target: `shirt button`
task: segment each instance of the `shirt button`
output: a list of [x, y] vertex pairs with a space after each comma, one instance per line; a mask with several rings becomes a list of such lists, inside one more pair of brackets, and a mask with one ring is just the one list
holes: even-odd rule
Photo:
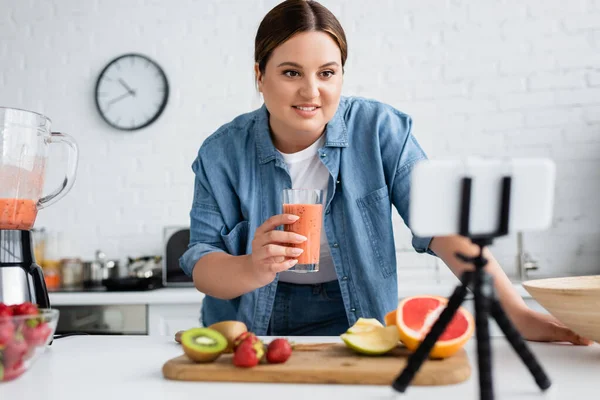
[[351, 308], [350, 311], [352, 312], [356, 312], [356, 308]]
[[330, 214], [330, 209], [327, 209], [326, 212], [326, 214]]
[[342, 279], [343, 281], [347, 281], [348, 279], [348, 277], [347, 276], [343, 276]]
[[333, 243], [333, 247], [336, 248], [340, 247], [339, 246], [338, 243]]
[[326, 154], [325, 153], [321, 153], [320, 156], [321, 158], [325, 158], [326, 156]]

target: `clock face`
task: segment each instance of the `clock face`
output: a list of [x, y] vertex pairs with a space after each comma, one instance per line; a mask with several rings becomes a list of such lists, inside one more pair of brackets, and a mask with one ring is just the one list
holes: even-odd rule
[[162, 69], [152, 60], [145, 56], [137, 54], [128, 54], [117, 58], [110, 62], [101, 73], [96, 84], [96, 105], [103, 119], [113, 127], [123, 130], [136, 130], [147, 126], [156, 120], [165, 108], [168, 99], [169, 91], [168, 81]]

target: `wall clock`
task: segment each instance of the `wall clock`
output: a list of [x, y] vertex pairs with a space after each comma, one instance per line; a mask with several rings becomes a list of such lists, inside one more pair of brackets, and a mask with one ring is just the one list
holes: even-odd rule
[[143, 128], [156, 121], [165, 109], [169, 95], [169, 87], [167, 78], [162, 68], [154, 61], [144, 55], [131, 53], [123, 55], [112, 60], [101, 72], [97, 80], [95, 90], [95, 99], [97, 110], [105, 121], [113, 127], [122, 130], [130, 131]]

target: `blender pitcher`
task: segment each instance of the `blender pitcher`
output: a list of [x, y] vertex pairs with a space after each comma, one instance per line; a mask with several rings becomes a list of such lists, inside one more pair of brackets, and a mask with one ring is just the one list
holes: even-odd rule
[[[38, 210], [53, 204], [65, 195], [71, 188], [73, 184], [77, 167], [78, 149], [74, 139], [68, 135], [61, 133], [51, 132], [50, 128], [51, 122], [49, 118], [34, 112], [17, 109], [0, 107], [0, 230], [30, 230], [34, 224]], [[46, 163], [48, 155], [48, 145], [52, 143], [63, 143], [68, 145], [68, 153], [67, 172], [61, 185], [47, 196], [41, 196], [44, 185]]]

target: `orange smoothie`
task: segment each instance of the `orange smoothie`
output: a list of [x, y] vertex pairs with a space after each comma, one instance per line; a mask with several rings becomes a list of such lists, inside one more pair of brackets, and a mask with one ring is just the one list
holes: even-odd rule
[[25, 199], [8, 199], [0, 199], [0, 229], [5, 230], [13, 229], [14, 230], [28, 230], [33, 227], [37, 214], [37, 209], [36, 204], [33, 200]]
[[302, 248], [303, 252], [298, 258], [298, 264], [319, 264], [320, 242], [322, 223], [322, 204], [283, 204], [283, 213], [296, 215], [300, 218], [292, 224], [288, 224], [284, 225], [284, 230], [302, 235], [308, 239], [304, 242], [299, 244], [291, 244], [288, 246]]

